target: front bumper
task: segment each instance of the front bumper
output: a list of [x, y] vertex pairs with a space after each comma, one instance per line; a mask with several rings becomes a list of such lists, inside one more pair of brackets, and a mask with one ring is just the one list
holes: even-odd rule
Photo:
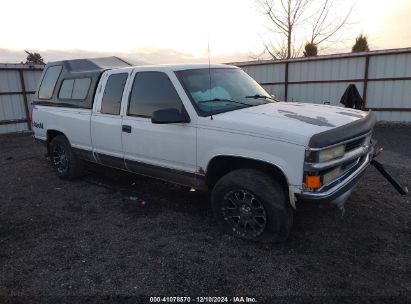
[[331, 185], [319, 191], [309, 192], [311, 191], [305, 191], [300, 194], [296, 195], [298, 201], [310, 201], [318, 203], [333, 203], [337, 205], [341, 205], [345, 202], [352, 190], [358, 182], [361, 177], [365, 172], [366, 169], [370, 164], [374, 156], [375, 148], [375, 141], [369, 147], [368, 151], [363, 156], [358, 164], [353, 168], [341, 176]]

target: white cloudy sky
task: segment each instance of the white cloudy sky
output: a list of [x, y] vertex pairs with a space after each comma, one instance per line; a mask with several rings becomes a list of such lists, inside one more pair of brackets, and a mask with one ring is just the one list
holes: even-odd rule
[[[252, 54], [259, 53], [262, 49], [262, 39], [269, 39], [266, 20], [259, 10], [254, 0], [118, 0], [114, 1], [102, 0], [38, 0], [34, 2], [27, 0], [3, 0], [0, 5], [1, 16], [0, 21], [0, 62], [19, 62], [25, 59], [24, 49], [40, 52], [47, 61], [68, 58], [88, 57], [113, 54], [134, 59], [157, 63], [186, 62], [205, 62], [207, 57], [207, 45], [210, 40], [212, 62], [219, 62], [248, 60]], [[355, 9], [349, 25], [344, 29], [341, 37], [347, 40], [327, 48], [324, 52], [330, 53], [349, 50], [356, 36], [362, 32], [367, 35], [372, 49], [411, 47], [411, 0], [346, 0], [338, 9], [346, 12], [355, 1]], [[304, 33], [305, 25], [301, 24], [299, 30]]]

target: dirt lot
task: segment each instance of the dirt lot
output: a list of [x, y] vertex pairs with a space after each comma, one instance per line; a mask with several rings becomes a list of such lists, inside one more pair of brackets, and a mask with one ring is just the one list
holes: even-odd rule
[[[107, 296], [239, 296], [392, 296], [401, 298], [384, 298], [386, 302], [409, 301], [411, 296], [411, 212], [410, 196], [401, 198], [374, 168], [369, 169], [346, 205], [346, 215], [342, 218], [338, 209], [300, 204], [295, 214], [295, 224], [289, 240], [282, 244], [264, 244], [248, 243], [220, 234], [211, 215], [208, 195], [158, 181], [102, 168], [90, 167], [84, 178], [71, 182], [59, 180], [52, 171], [43, 146], [37, 143], [28, 135], [2, 136], [0, 141], [0, 302], [8, 301], [9, 295], [28, 296], [23, 302], [27, 303], [36, 299], [51, 299], [62, 296]], [[396, 177], [411, 186], [411, 126], [378, 126], [375, 136], [386, 149], [380, 159]], [[82, 298], [74, 297], [69, 302], [73, 303]], [[44, 298], [32, 298], [31, 296], [48, 296]]]

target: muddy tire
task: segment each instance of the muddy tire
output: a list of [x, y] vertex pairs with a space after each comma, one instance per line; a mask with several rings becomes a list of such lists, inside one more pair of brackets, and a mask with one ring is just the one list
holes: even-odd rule
[[215, 186], [212, 192], [211, 199], [213, 211], [217, 221], [222, 230], [227, 233], [248, 241], [273, 242], [280, 242], [286, 240], [288, 236], [293, 223], [293, 212], [289, 202], [285, 191], [278, 181], [264, 173], [253, 169], [240, 169], [231, 172], [221, 178]]
[[57, 135], [59, 136], [54, 137], [50, 143], [49, 147], [51, 164], [57, 175], [62, 179], [71, 180], [81, 176], [83, 171], [83, 164], [81, 160], [74, 154], [68, 141], [66, 137], [62, 135]]

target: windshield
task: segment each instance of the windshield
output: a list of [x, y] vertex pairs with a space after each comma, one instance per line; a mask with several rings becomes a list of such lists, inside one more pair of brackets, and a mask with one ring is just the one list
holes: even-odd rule
[[209, 68], [201, 69], [185, 70], [176, 72], [178, 78], [197, 110], [201, 116], [206, 116], [252, 106], [256, 106], [268, 103], [273, 102], [273, 98], [253, 79], [240, 69], [230, 68]]

